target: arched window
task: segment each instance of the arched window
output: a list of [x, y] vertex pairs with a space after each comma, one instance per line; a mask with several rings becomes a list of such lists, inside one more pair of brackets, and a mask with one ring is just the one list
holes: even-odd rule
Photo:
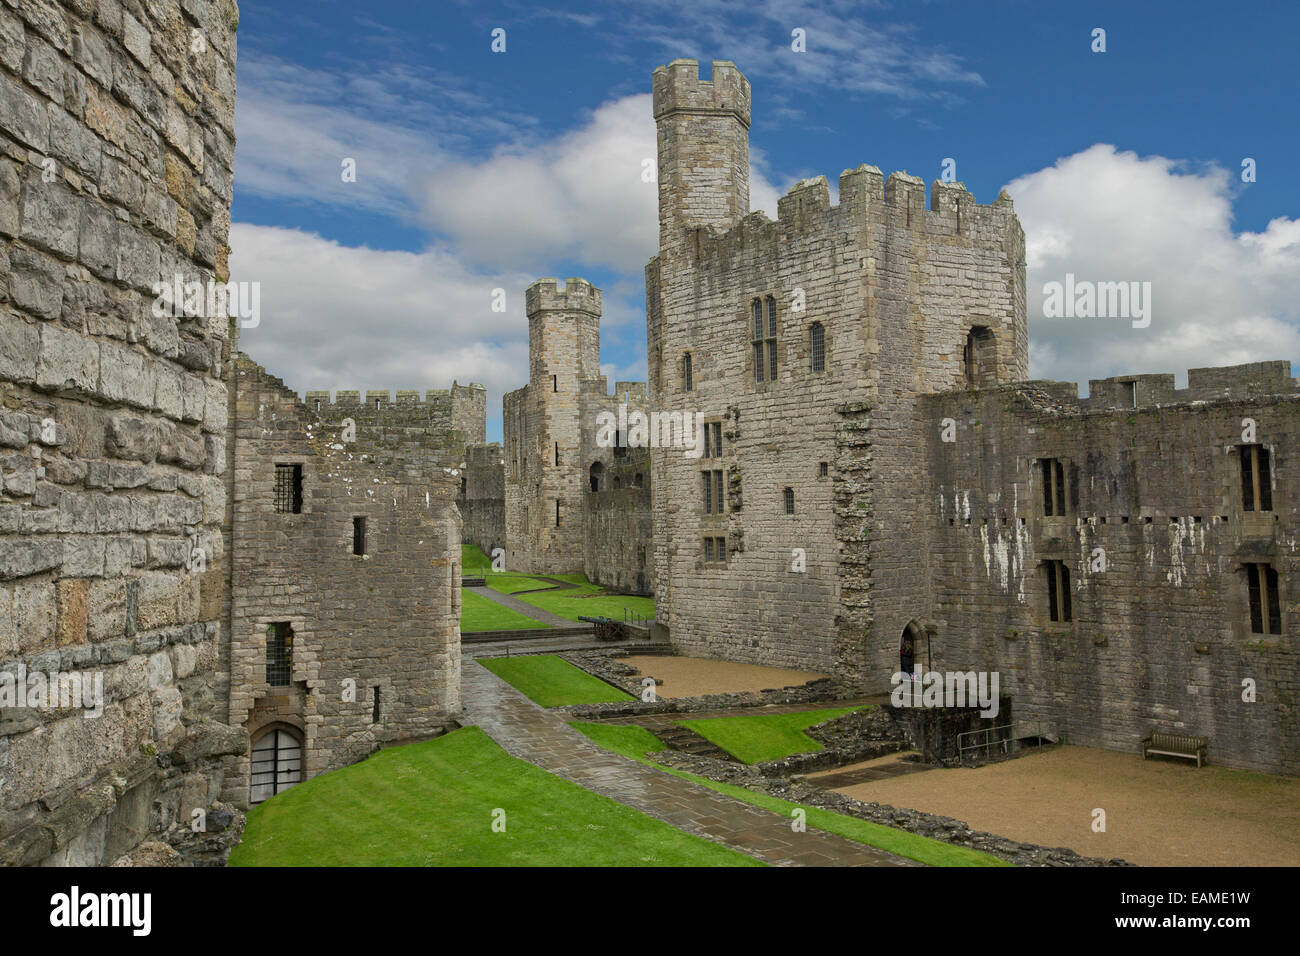
[[634, 487], [639, 488], [643, 487], [643, 473], [637, 472], [634, 476], [633, 483]]
[[615, 475], [613, 479], [613, 488], [617, 490], [621, 489], [622, 484], [620, 475]]
[[821, 322], [814, 322], [810, 327], [810, 338], [811, 370], [815, 373], [825, 372], [825, 342], [824, 327]]
[[594, 462], [590, 467], [589, 471], [590, 491], [599, 493], [604, 467], [601, 462]]
[[688, 352], [683, 355], [683, 384], [684, 390], [689, 392], [693, 390], [692, 358], [691, 353]]
[[301, 739], [289, 729], [276, 728], [267, 731], [257, 738], [252, 746], [250, 785], [250, 804], [257, 804], [294, 785], [302, 780], [301, 761]]

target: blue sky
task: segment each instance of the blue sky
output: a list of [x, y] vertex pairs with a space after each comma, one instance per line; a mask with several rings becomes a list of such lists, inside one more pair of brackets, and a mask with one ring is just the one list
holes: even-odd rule
[[[297, 389], [446, 387], [453, 378], [489, 386], [489, 439], [500, 438], [500, 395], [527, 378], [522, 289], [536, 276], [585, 276], [605, 290], [602, 363], [611, 378], [645, 378], [643, 262], [655, 251], [654, 186], [640, 181], [640, 158], [655, 155], [648, 92], [653, 67], [679, 57], [733, 60], [753, 85], [752, 204], [774, 214], [775, 198], [800, 179], [866, 163], [935, 180], [946, 157], [982, 204], [1009, 188], [1028, 235], [1031, 291], [1064, 274], [1152, 282], [1155, 319], [1149, 329], [1047, 319], [1031, 294], [1031, 375], [1080, 381], [1128, 371], [1183, 371], [1198, 365], [1300, 356], [1300, 182], [1291, 169], [1300, 152], [1294, 43], [1300, 34], [1300, 4], [972, 2], [620, 2], [546, 7], [528, 3], [243, 0], [240, 4], [235, 200], [232, 212], [232, 277], [263, 282], [263, 324], [243, 334], [242, 347]], [[489, 311], [494, 288], [507, 289], [506, 313]], [[505, 29], [506, 52], [491, 52], [493, 28]], [[1256, 160], [1256, 182], [1240, 181], [1245, 157]], [[1091, 51], [1096, 27], [1106, 30], [1106, 53]], [[806, 31], [806, 53], [790, 49], [794, 29]], [[343, 160], [356, 160], [356, 182], [342, 182]]]

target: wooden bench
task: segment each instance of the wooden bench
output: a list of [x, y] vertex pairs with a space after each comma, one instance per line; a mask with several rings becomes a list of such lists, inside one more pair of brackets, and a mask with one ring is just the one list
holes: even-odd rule
[[1154, 754], [1195, 759], [1199, 768], [1203, 762], [1208, 763], [1208, 738], [1173, 733], [1153, 731], [1142, 743], [1144, 760]]

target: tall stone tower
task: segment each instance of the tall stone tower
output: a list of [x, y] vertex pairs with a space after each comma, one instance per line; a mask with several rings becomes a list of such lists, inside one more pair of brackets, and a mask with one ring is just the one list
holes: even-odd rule
[[542, 573], [557, 573], [582, 570], [583, 558], [582, 501], [584, 470], [580, 456], [582, 447], [581, 383], [599, 378], [599, 324], [601, 312], [601, 292], [585, 280], [569, 278], [561, 288], [555, 279], [536, 280], [526, 291], [526, 313], [529, 321], [530, 385], [505, 396], [504, 407], [507, 434], [506, 527], [508, 545], [507, 566]]
[[748, 130], [750, 123], [750, 85], [730, 61], [713, 61], [712, 81], [700, 81], [698, 61], [679, 59], [656, 69], [653, 75], [653, 105], [658, 134], [658, 177], [661, 250], [684, 240], [684, 231], [700, 226], [712, 226], [725, 232], [749, 212]]

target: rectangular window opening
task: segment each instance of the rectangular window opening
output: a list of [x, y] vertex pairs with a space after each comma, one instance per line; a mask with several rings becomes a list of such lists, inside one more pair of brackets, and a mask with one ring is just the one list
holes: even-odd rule
[[366, 554], [366, 518], [363, 516], [354, 516], [352, 520], [353, 526], [353, 541], [352, 552], [354, 555], [363, 556]]
[[1049, 617], [1052, 622], [1064, 623], [1072, 620], [1071, 598], [1068, 567], [1061, 560], [1049, 560], [1044, 563], [1048, 589]]
[[289, 686], [291, 682], [293, 633], [290, 622], [276, 622], [268, 625], [267, 632], [266, 665], [266, 681], [271, 686]]
[[276, 513], [301, 513], [303, 498], [303, 466], [299, 464], [275, 464], [274, 504]]
[[1239, 459], [1241, 475], [1243, 511], [1272, 511], [1270, 451], [1260, 444], [1238, 446]]

